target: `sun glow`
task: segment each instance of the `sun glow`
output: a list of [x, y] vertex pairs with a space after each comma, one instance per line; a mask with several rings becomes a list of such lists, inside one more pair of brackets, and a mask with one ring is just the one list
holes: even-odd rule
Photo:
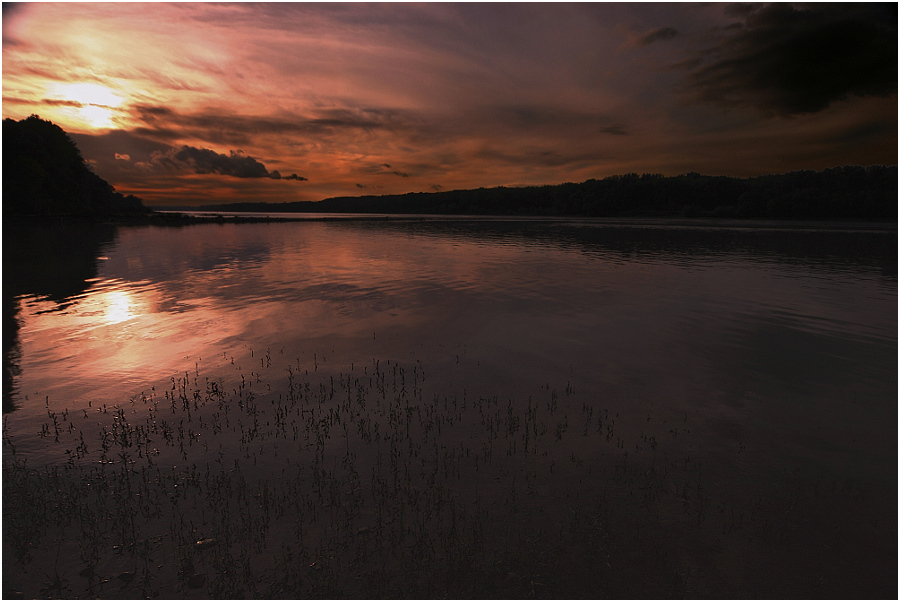
[[112, 291], [105, 294], [107, 306], [105, 311], [104, 318], [107, 323], [114, 324], [128, 320], [136, 316], [132, 311], [132, 305], [130, 295], [122, 291]]
[[124, 98], [117, 94], [111, 89], [103, 85], [94, 83], [76, 83], [72, 84], [57, 84], [51, 87], [48, 93], [52, 100], [63, 103], [63, 111], [71, 118], [93, 129], [107, 129], [115, 127], [113, 119], [117, 113], [116, 109], [123, 104]]

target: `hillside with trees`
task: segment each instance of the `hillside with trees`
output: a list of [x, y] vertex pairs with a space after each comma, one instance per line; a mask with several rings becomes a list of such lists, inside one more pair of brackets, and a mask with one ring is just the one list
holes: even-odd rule
[[328, 198], [324, 200], [284, 203], [242, 203], [202, 206], [203, 210], [222, 211], [429, 214], [630, 217], [667, 216], [740, 218], [898, 221], [898, 175], [897, 166], [839, 167], [818, 171], [803, 171], [747, 178], [702, 175], [697, 173], [668, 177], [657, 174], [626, 174], [578, 183], [523, 187], [504, 187], [395, 195]]
[[[668, 177], [658, 174], [625, 174], [582, 182], [540, 186], [486, 188], [380, 196], [336, 197], [319, 201], [215, 204], [192, 208], [212, 211], [361, 213], [619, 217], [720, 217], [737, 218], [898, 221], [898, 175], [897, 166], [841, 166], [820, 171], [809, 170], [746, 178], [701, 175], [697, 173]], [[83, 217], [88, 218], [145, 215], [150, 212], [137, 197], [116, 192], [112, 186], [91, 170], [72, 139], [57, 125], [33, 115], [21, 121], [3, 120], [3, 216]]]
[[92, 218], [145, 213], [149, 211], [137, 197], [116, 192], [112, 186], [91, 170], [72, 139], [58, 126], [33, 114], [20, 122], [8, 118], [3, 121], [3, 217], [20, 216], [59, 217], [64, 216]]

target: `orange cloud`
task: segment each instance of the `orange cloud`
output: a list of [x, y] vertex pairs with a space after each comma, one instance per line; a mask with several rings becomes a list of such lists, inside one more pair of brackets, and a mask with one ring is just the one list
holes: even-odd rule
[[[759, 36], [735, 33], [734, 23], [786, 32], [777, 24], [761, 24], [755, 13], [714, 5], [558, 4], [193, 4], [26, 4], [4, 19], [3, 117], [21, 119], [34, 112], [70, 131], [99, 174], [123, 192], [170, 204], [251, 200], [309, 200], [368, 192], [391, 193], [578, 181], [631, 171], [747, 175], [868, 162], [897, 163], [896, 81], [881, 82], [869, 98], [845, 95], [821, 110], [788, 119], [758, 111], [762, 92], [740, 88], [746, 101], [724, 103], [702, 75], [719, 66], [703, 49], [718, 49], [721, 56], [746, 57]], [[822, 6], [811, 23], [826, 23], [845, 8]], [[727, 92], [753, 83], [730, 71]], [[853, 55], [881, 52], [876, 44]]]

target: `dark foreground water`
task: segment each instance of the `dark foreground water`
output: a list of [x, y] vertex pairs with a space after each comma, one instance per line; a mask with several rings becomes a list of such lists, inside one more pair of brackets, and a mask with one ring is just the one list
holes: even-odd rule
[[546, 597], [897, 598], [897, 234], [896, 227], [720, 225], [447, 219], [101, 228], [8, 228], [4, 233], [3, 597], [201, 598]]

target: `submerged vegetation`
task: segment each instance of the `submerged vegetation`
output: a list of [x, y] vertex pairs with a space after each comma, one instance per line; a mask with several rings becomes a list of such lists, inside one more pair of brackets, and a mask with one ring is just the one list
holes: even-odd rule
[[548, 383], [525, 398], [480, 397], [477, 392], [433, 378], [419, 360], [380, 360], [339, 367], [337, 358], [317, 354], [291, 360], [279, 352], [246, 350], [242, 357], [220, 356], [225, 376], [204, 377], [199, 360], [191, 369], [116, 405], [73, 400], [65, 409], [48, 399], [34, 437], [24, 441], [10, 435], [4, 422], [4, 547], [3, 596], [9, 597], [192, 598], [452, 598], [895, 597], [896, 560], [896, 486], [772, 468], [764, 474], [742, 469], [755, 452], [738, 440], [721, 442], [705, 433], [702, 422], [684, 412], [637, 414], [627, 400], [603, 399], [581, 393], [569, 383]]
[[[872, 451], [897, 446], [888, 435], [862, 453], [852, 422], [874, 420], [849, 399], [830, 406], [804, 405], [787, 425], [768, 431], [742, 419], [701, 414], [702, 400], [683, 409], [665, 399], [644, 399], [638, 389], [584, 390], [565, 379], [515, 391], [507, 395], [480, 390], [491, 378], [471, 379], [476, 362], [462, 353], [438, 375], [412, 355], [358, 362], [312, 352], [302, 357], [244, 348], [186, 366], [168, 382], [154, 382], [128, 400], [12, 398], [20, 358], [17, 297], [35, 293], [62, 304], [82, 295], [117, 231], [107, 224], [72, 230], [61, 220], [36, 220], [5, 241], [4, 283], [3, 598], [696, 598], [897, 598], [897, 462]], [[896, 219], [896, 168], [876, 167], [752, 179], [750, 183], [727, 178], [630, 176], [551, 187], [342, 199], [279, 208], [289, 211], [622, 215], [673, 211], [689, 215]], [[122, 198], [87, 169], [74, 144], [54, 125], [33, 117], [30, 126], [46, 133], [53, 164], [73, 167], [52, 177], [22, 153], [4, 154], [6, 212], [43, 217], [96, 217], [117, 211], [139, 223], [188, 224], [200, 218], [145, 213], [138, 200]], [[621, 235], [556, 224], [554, 236], [570, 245], [623, 257], [673, 249], [721, 249], [744, 243], [734, 232], [712, 232], [686, 243], [676, 231]], [[756, 250], [822, 263], [832, 261], [838, 249], [813, 232], [756, 244]], [[874, 239], [864, 230], [842, 241], [896, 284], [895, 236]], [[547, 233], [501, 224], [480, 224], [477, 237], [538, 240]], [[831, 428], [812, 437], [808, 412], [832, 412], [849, 442], [833, 441]], [[393, 221], [389, 227], [402, 233], [456, 234], [455, 225]], [[4, 144], [36, 142], [5, 121]], [[760, 409], [754, 420], [779, 420]], [[784, 361], [764, 355], [766, 368]]]

